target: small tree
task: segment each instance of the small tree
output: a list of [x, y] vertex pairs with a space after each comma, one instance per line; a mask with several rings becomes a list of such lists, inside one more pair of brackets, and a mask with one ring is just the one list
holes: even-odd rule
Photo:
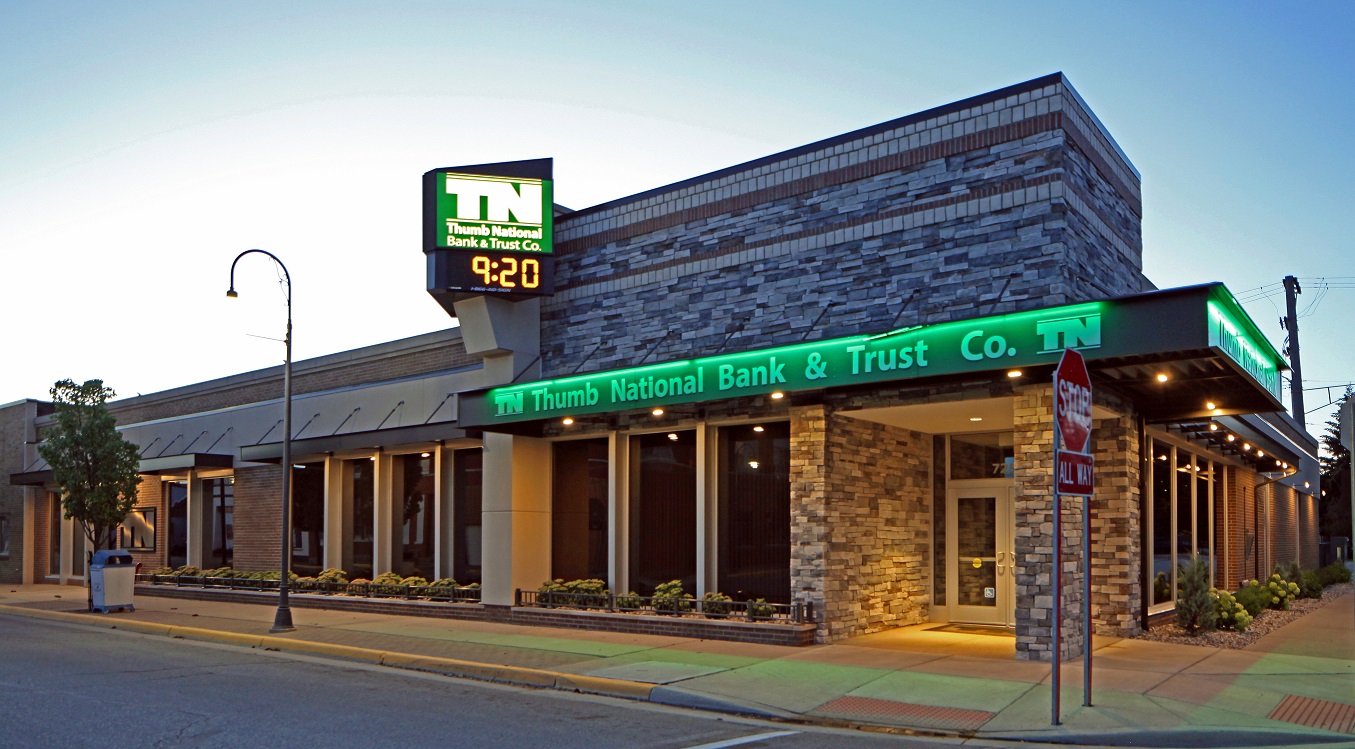
[[1178, 573], [1180, 580], [1180, 594], [1177, 600], [1175, 612], [1176, 623], [1192, 636], [1202, 631], [1211, 631], [1216, 627], [1217, 604], [1210, 594], [1210, 570], [1207, 561], [1202, 557], [1197, 556], [1180, 566]]
[[[54, 482], [60, 489], [64, 517], [78, 521], [94, 551], [99, 550], [117, 527], [123, 523], [136, 500], [136, 488], [140, 481], [138, 447], [124, 439], [115, 427], [115, 420], [104, 404], [116, 394], [100, 380], [89, 380], [80, 386], [68, 379], [57, 382], [50, 391], [55, 408], [56, 423], [38, 449], [41, 456], [51, 468]], [[88, 597], [90, 610], [93, 605], [91, 588]]]

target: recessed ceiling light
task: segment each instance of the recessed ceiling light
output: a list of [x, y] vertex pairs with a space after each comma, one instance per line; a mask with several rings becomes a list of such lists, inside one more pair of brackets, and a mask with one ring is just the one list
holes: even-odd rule
[[1265, 455], [1264, 451], [1262, 450], [1258, 450], [1257, 453], [1257, 457], [1264, 457]]
[[669, 440], [673, 441], [677, 441], [680, 437], [675, 433], [669, 433], [667, 436]]
[[1249, 443], [1244, 442], [1242, 447], [1244, 451], [1250, 451], [1251, 447]]
[[1010, 378], [1018, 378], [1022, 376], [1023, 372], [1018, 369], [1008, 370], [1007, 376]]
[[1165, 373], [1160, 373], [1156, 375], [1157, 382], [1168, 382], [1169, 376]]
[[1226, 438], [1228, 442], [1234, 442], [1235, 440], [1235, 436], [1231, 434], [1228, 434]]
[[1210, 426], [1210, 431], [1218, 431], [1219, 427], [1216, 423], [1211, 423]]
[[428, 458], [432, 455], [428, 452], [424, 452], [420, 454], [422, 458]]
[[773, 399], [782, 399], [784, 396], [784, 392], [773, 392], [770, 397]]
[[754, 469], [758, 469], [760, 465], [759, 462], [754, 460], [748, 462], [749, 467]]
[[656, 408], [651, 411], [653, 416], [661, 416], [665, 413], [662, 408]]
[[760, 433], [764, 431], [764, 427], [763, 427], [759, 425], [753, 427], [753, 431], [756, 432]]
[[1206, 409], [1212, 411], [1218, 409], [1215, 403], [1211, 401], [1206, 403]]
[[968, 419], [972, 422], [980, 422], [984, 419], [981, 417], [971, 417]]
[[1310, 488], [1310, 482], [1305, 481], [1304, 483], [1304, 487], [1306, 488]]
[[562, 421], [563, 424], [567, 426], [574, 424], [574, 419], [571, 417], [565, 417]]

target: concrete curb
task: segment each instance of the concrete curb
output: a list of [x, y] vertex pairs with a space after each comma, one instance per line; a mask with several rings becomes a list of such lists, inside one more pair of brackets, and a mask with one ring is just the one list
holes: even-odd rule
[[98, 619], [86, 614], [50, 611], [0, 604], [0, 613], [103, 628], [297, 653], [438, 673], [449, 676], [524, 686], [586, 693], [648, 702], [655, 685], [618, 679], [556, 672], [529, 668], [488, 664], [439, 657], [380, 650], [283, 637], [240, 633], [125, 619]]

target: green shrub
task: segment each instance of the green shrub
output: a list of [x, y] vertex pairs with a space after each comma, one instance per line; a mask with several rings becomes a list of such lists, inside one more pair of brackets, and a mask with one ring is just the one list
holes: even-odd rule
[[233, 568], [227, 566], [202, 571], [201, 576], [203, 577], [219, 579], [222, 578], [232, 578], [235, 576]]
[[681, 613], [689, 611], [691, 607], [692, 595], [684, 592], [681, 580], [672, 580], [672, 581], [658, 585], [652, 597], [655, 610], [661, 613]]
[[420, 576], [409, 576], [401, 579], [400, 584], [407, 586], [424, 586], [428, 585], [427, 579]]
[[452, 578], [441, 578], [434, 581], [430, 585], [437, 587], [444, 587], [453, 588], [458, 587], [456, 580]]
[[1270, 608], [1278, 610], [1287, 610], [1293, 598], [1299, 591], [1299, 586], [1295, 583], [1287, 581], [1280, 574], [1273, 574], [1264, 587], [1271, 591]]
[[551, 594], [549, 598], [556, 605], [601, 606], [606, 604], [606, 598], [610, 592], [605, 581], [598, 579], [584, 579], [567, 581], [556, 579], [544, 583], [538, 588], [538, 592]]
[[347, 576], [344, 570], [336, 568], [328, 568], [323, 570], [316, 578], [317, 581], [327, 583], [344, 583], [348, 582]]
[[201, 570], [197, 566], [186, 565], [178, 568], [172, 573], [177, 576], [196, 577], [201, 575]]
[[618, 610], [639, 610], [643, 605], [642, 597], [632, 591], [625, 594], [618, 594], [615, 599], [615, 605]]
[[721, 617], [730, 613], [733, 607], [732, 600], [729, 596], [716, 592], [708, 592], [701, 598], [701, 612], [715, 617]]
[[1319, 582], [1325, 587], [1330, 585], [1348, 582], [1351, 580], [1351, 571], [1344, 564], [1338, 563], [1333, 563], [1317, 570]]
[[1210, 593], [1216, 603], [1216, 625], [1219, 629], [1243, 632], [1251, 623], [1253, 619], [1244, 606], [1230, 592], [1211, 589]]
[[149, 574], [156, 575], [172, 575], [174, 572], [173, 568], [166, 566], [161, 566], [151, 570]]
[[1178, 572], [1181, 592], [1176, 602], [1175, 615], [1176, 623], [1192, 636], [1202, 631], [1212, 631], [1215, 627], [1217, 608], [1217, 603], [1210, 595], [1210, 572], [1208, 563], [1203, 557], [1196, 557], [1180, 567]]
[[747, 609], [747, 613], [750, 619], [770, 618], [775, 615], [776, 609], [763, 598], [751, 599], [746, 603]]
[[1249, 615], [1254, 618], [1269, 607], [1271, 598], [1269, 590], [1263, 586], [1256, 580], [1245, 581], [1234, 597], [1241, 604]]
[[1324, 587], [1316, 570], [1305, 570], [1301, 574], [1299, 597], [1302, 598], [1321, 599]]

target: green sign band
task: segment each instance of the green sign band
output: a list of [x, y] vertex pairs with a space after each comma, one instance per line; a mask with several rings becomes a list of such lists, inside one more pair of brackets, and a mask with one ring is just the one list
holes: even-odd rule
[[1222, 285], [1190, 288], [1183, 294], [1163, 292], [1123, 300], [1101, 301], [898, 330], [878, 335], [848, 337], [501, 387], [462, 398], [462, 425], [489, 425], [721, 399], [1055, 364], [1066, 347], [1080, 350], [1089, 360], [1218, 347], [1271, 393], [1270, 375], [1278, 379], [1279, 362], [1272, 349], [1238, 333], [1246, 328], [1215, 299], [1232, 300]]

